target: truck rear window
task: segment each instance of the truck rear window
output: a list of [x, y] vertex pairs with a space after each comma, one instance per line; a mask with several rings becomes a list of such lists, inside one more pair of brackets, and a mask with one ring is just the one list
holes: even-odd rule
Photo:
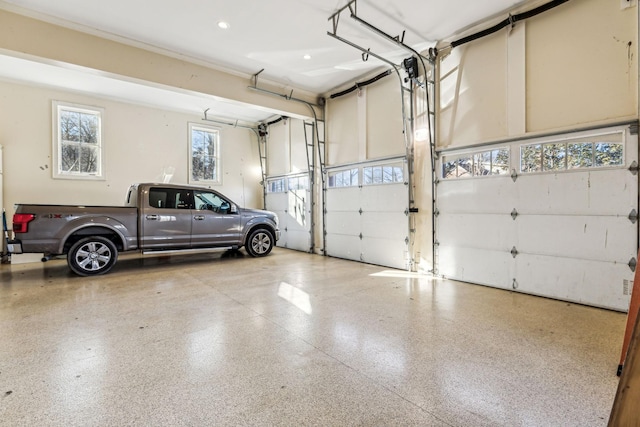
[[154, 208], [169, 209], [192, 209], [193, 202], [191, 193], [189, 190], [176, 188], [151, 188], [149, 192], [149, 206]]

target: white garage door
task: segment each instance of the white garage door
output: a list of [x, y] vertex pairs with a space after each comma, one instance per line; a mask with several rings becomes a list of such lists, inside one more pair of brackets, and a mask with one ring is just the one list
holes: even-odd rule
[[274, 212], [278, 215], [281, 236], [276, 246], [308, 252], [311, 248], [310, 219], [310, 197], [308, 173], [282, 177], [272, 177], [267, 179], [266, 209]]
[[408, 225], [408, 190], [405, 181], [406, 174], [404, 162], [401, 158], [389, 162], [360, 164], [344, 168], [330, 169], [326, 197], [326, 253], [331, 256], [402, 269], [407, 269]]
[[638, 229], [635, 215], [638, 209], [638, 176], [628, 169], [638, 158], [637, 135], [631, 135], [627, 126], [483, 148], [468, 152], [450, 152], [441, 157], [441, 180], [437, 187], [437, 271], [445, 277], [569, 301], [624, 311], [628, 309], [630, 288], [638, 245]]

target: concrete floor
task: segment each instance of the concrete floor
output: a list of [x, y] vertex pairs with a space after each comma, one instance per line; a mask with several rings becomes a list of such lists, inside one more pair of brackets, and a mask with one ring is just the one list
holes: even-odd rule
[[473, 285], [412, 275], [379, 267], [276, 248], [270, 256], [259, 259], [211, 254], [148, 258], [124, 256], [110, 274], [94, 278], [73, 277], [62, 260], [45, 263], [0, 266], [0, 426], [244, 425], [339, 426], [518, 426], [606, 426], [617, 385], [616, 371], [626, 318], [623, 314]]

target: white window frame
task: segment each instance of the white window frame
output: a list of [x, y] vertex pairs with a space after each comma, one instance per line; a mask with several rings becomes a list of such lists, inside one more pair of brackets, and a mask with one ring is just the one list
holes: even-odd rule
[[[189, 140], [188, 149], [188, 179], [189, 183], [197, 184], [218, 185], [222, 184], [222, 166], [220, 149], [221, 145], [220, 143], [221, 135], [220, 128], [216, 127], [203, 125], [195, 123], [188, 123], [188, 142]], [[216, 134], [216, 137], [214, 145], [214, 149], [215, 169], [216, 173], [214, 179], [195, 179], [193, 176], [193, 131], [201, 131]]]
[[[52, 106], [52, 110], [53, 136], [52, 140], [53, 162], [52, 173], [54, 179], [98, 180], [105, 180], [104, 148], [103, 125], [105, 113], [104, 108], [77, 104], [60, 101], [53, 101]], [[99, 157], [96, 172], [84, 172], [62, 171], [62, 138], [60, 122], [60, 114], [62, 110], [78, 112], [85, 114], [94, 115], [98, 117], [97, 142], [95, 146]], [[83, 144], [80, 140], [79, 144]]]

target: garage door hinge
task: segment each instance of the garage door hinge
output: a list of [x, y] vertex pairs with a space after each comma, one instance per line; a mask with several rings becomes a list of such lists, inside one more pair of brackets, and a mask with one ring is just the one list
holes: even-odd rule
[[633, 224], [635, 224], [638, 219], [638, 214], [636, 210], [635, 209], [631, 209], [633, 210], [629, 213], [628, 218], [631, 222]]
[[440, 245], [438, 244], [440, 244], [438, 240], [435, 240], [434, 242], [434, 246], [436, 246], [436, 247]]
[[515, 246], [511, 249], [511, 251], [510, 252], [513, 258], [517, 258], [516, 257], [518, 254], [518, 252]]
[[512, 285], [512, 287], [514, 290], [518, 288], [518, 284], [515, 278], [513, 278]]
[[358, 212], [359, 212], [360, 215], [362, 215], [363, 211], [361, 208], [360, 208]]
[[513, 181], [516, 182], [517, 178], [518, 178], [518, 174], [517, 174], [515, 169], [512, 169], [511, 175], [510, 175]]
[[407, 236], [405, 239], [405, 244], [409, 245], [407, 244], [409, 244], [409, 239]]
[[360, 240], [364, 239], [363, 238], [363, 236], [361, 232], [359, 235]]
[[439, 210], [436, 208], [434, 211], [434, 216], [438, 217], [439, 215]]
[[639, 170], [640, 170], [640, 167], [636, 161], [634, 160], [628, 169], [633, 175], [637, 175]]
[[637, 265], [637, 261], [636, 259], [632, 257], [629, 261], [628, 265], [632, 272], [636, 272], [635, 271]]
[[513, 220], [515, 220], [517, 218], [518, 214], [517, 210], [514, 208], [511, 213], [512, 214], [510, 214]]

